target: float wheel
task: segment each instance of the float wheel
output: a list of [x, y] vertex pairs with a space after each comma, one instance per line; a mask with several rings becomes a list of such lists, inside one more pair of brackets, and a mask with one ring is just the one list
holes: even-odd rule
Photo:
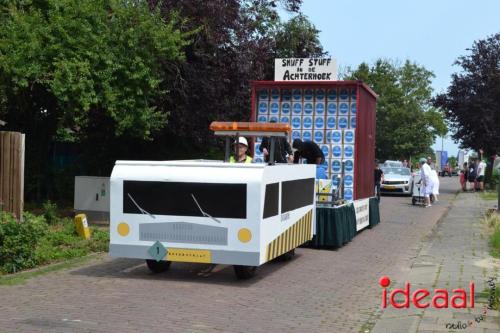
[[158, 261], [150, 259], [147, 259], [146, 262], [147, 266], [151, 272], [156, 273], [160, 273], [164, 272], [168, 270], [171, 263], [171, 261]]
[[237, 278], [241, 280], [245, 279], [249, 279], [255, 275], [257, 270], [257, 266], [249, 266], [235, 265], [234, 267], [234, 271]]

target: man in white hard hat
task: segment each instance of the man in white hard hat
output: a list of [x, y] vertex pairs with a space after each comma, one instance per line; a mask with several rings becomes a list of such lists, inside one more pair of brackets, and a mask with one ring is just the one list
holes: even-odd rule
[[236, 159], [232, 155], [230, 158], [229, 162], [232, 163], [252, 163], [252, 157], [251, 157], [247, 155], [248, 147], [248, 143], [247, 139], [243, 137], [239, 137], [237, 141], [234, 142], [234, 145], [237, 145], [237, 153], [238, 155]]

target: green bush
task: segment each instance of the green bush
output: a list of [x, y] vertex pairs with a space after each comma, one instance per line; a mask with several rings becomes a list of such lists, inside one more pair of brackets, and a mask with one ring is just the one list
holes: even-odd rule
[[25, 212], [23, 222], [19, 223], [9, 214], [0, 212], [0, 273], [12, 273], [57, 261], [81, 257], [94, 252], [104, 252], [108, 250], [109, 236], [109, 231], [105, 229], [91, 228], [91, 240], [85, 240], [77, 234], [75, 226], [71, 219], [54, 219], [51, 225], [47, 224], [43, 215], [37, 216]]
[[31, 268], [36, 266], [37, 262], [34, 249], [36, 249], [40, 241], [47, 231], [48, 227], [43, 217], [33, 215], [29, 213], [24, 213], [24, 221], [21, 223], [18, 222], [9, 214], [0, 211], [0, 269], [5, 272], [9, 273], [13, 273], [23, 269]]
[[46, 222], [50, 224], [54, 224], [58, 221], [57, 210], [57, 204], [52, 202], [49, 200], [43, 204], [43, 215], [45, 219]]

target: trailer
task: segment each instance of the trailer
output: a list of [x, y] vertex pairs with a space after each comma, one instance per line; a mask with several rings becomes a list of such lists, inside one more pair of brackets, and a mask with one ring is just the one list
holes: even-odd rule
[[110, 210], [110, 247], [109, 252], [112, 257], [145, 259], [150, 271], [159, 272], [167, 270], [172, 262], [184, 262], [234, 265], [235, 274], [239, 279], [254, 276], [257, 267], [278, 257], [291, 257], [295, 248], [312, 239], [315, 225], [315, 180], [316, 166], [303, 164], [228, 163], [232, 139], [241, 136], [271, 136], [271, 157], [273, 153], [274, 137], [287, 136], [292, 129], [286, 124], [228, 123], [212, 123], [211, 128], [217, 135], [226, 136], [226, 155], [224, 161], [193, 160], [183, 161], [116, 161], [110, 180], [111, 193]]
[[[334, 179], [343, 176], [342, 182], [344, 189], [342, 195], [345, 200], [351, 201], [373, 197], [375, 188], [373, 172], [375, 166], [376, 94], [371, 88], [361, 81], [253, 81], [252, 85], [251, 108], [251, 120], [259, 122], [273, 122], [291, 125], [292, 131], [288, 136], [288, 140], [300, 139], [304, 141], [312, 141], [318, 144], [325, 154], [325, 168], [330, 178]], [[257, 160], [264, 159], [258, 148], [260, 142], [258, 138], [255, 144], [255, 155]], [[344, 172], [342, 175], [342, 167], [344, 163]]]

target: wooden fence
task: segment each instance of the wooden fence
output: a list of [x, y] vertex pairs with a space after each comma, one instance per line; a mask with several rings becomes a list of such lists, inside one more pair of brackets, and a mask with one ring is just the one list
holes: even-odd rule
[[17, 132], [12, 132], [0, 131], [0, 211], [6, 211], [12, 213], [19, 221], [22, 217], [24, 202], [24, 163], [25, 141], [25, 135]]

